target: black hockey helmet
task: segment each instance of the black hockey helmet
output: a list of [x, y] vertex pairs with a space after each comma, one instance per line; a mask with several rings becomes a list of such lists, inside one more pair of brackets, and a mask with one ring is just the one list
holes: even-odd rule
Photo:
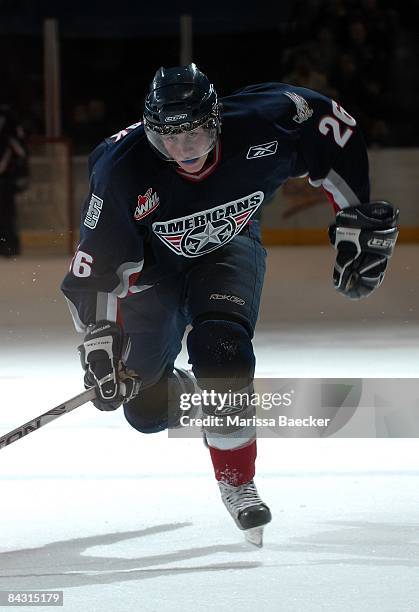
[[152, 146], [166, 159], [171, 159], [164, 146], [164, 136], [174, 135], [192, 131], [202, 127], [208, 129], [211, 135], [207, 152], [213, 148], [220, 132], [221, 121], [216, 91], [205, 74], [200, 71], [195, 64], [192, 63], [188, 65], [170, 68], [161, 67], [156, 73], [145, 101], [144, 112], [144, 126], [147, 137]]

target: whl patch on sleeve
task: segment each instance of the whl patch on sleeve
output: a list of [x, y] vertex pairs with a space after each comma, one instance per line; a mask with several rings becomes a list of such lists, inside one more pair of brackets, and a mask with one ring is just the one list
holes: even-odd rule
[[94, 194], [92, 194], [88, 210], [85, 217], [84, 221], [84, 225], [91, 229], [95, 229], [99, 220], [103, 205], [103, 200]]

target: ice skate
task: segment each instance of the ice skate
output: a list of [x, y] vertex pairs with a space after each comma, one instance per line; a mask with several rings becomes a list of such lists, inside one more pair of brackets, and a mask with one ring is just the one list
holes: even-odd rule
[[260, 498], [253, 480], [247, 483], [239, 486], [233, 486], [220, 481], [218, 484], [220, 489], [222, 500], [228, 511], [239, 529], [245, 531], [245, 537], [247, 542], [258, 547], [263, 547], [263, 530], [265, 525], [271, 521], [271, 513], [267, 505], [263, 503]]

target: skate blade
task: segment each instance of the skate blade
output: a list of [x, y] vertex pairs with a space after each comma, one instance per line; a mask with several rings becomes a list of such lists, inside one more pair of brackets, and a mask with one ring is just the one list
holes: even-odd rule
[[257, 527], [249, 529], [244, 532], [246, 541], [250, 544], [259, 548], [263, 548], [263, 536], [264, 526], [259, 526], [261, 527]]

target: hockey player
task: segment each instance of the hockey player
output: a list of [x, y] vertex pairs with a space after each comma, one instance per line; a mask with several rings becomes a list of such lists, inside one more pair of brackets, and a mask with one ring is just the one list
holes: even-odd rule
[[[351, 298], [364, 297], [380, 285], [396, 238], [396, 212], [388, 202], [369, 203], [368, 159], [365, 147], [355, 121], [340, 105], [311, 90], [278, 83], [254, 84], [220, 100], [211, 82], [194, 64], [157, 71], [145, 101], [143, 120], [106, 139], [90, 156], [90, 191], [82, 211], [80, 243], [62, 286], [78, 329], [86, 334], [81, 350], [86, 386], [96, 386], [98, 409], [113, 410], [122, 404], [127, 421], [140, 432], [151, 433], [178, 425], [179, 413], [169, 401], [194, 388], [191, 375], [174, 367], [187, 324], [193, 326], [187, 338], [188, 358], [200, 389], [222, 392], [251, 391], [256, 362], [252, 345], [265, 269], [265, 251], [261, 243], [258, 221], [251, 220], [266, 199], [289, 177], [307, 175], [312, 184], [323, 188], [337, 210], [337, 220], [329, 235], [338, 252], [333, 278], [337, 290]], [[219, 415], [222, 425], [203, 428], [223, 501], [238, 527], [246, 532], [248, 539], [261, 546], [263, 526], [271, 520], [270, 508], [261, 501], [254, 483], [256, 448], [255, 428], [226, 426], [226, 416], [232, 413], [251, 418], [254, 408], [246, 402], [221, 407], [216, 404], [202, 408], [206, 415]]]
[[12, 257], [20, 254], [20, 242], [17, 227], [15, 194], [27, 189], [28, 175], [28, 159], [26, 141], [24, 130], [17, 120], [9, 105], [3, 104], [0, 107], [0, 255], [7, 257]]

